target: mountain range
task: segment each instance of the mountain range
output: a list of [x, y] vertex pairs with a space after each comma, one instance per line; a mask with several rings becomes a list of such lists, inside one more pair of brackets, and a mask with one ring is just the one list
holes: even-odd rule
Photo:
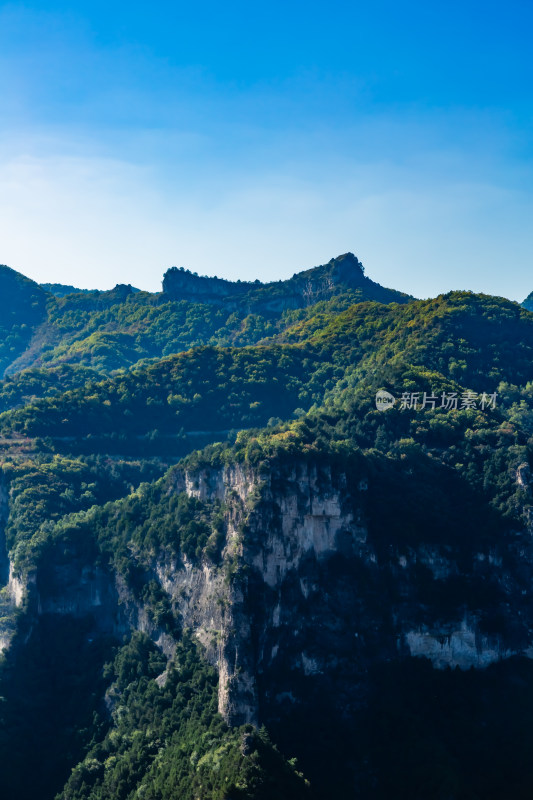
[[[233, 282], [170, 268], [159, 294], [120, 284], [110, 291], [82, 291], [56, 284], [38, 285], [7, 267], [0, 268], [0, 644], [0, 760], [5, 796], [51, 800], [255, 800], [301, 798], [445, 800], [529, 798], [533, 789], [533, 543], [533, 316], [531, 304], [459, 290], [421, 301], [373, 282], [350, 252], [279, 283]], [[375, 402], [385, 392], [388, 406]]]

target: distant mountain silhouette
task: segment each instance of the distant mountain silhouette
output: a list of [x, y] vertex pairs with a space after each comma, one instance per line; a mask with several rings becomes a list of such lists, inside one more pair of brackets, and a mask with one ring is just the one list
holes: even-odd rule
[[345, 293], [354, 294], [353, 302], [372, 300], [384, 303], [398, 302], [403, 304], [413, 298], [404, 293], [383, 287], [365, 276], [363, 266], [354, 254], [347, 253], [330, 260], [327, 264], [298, 273], [288, 280], [268, 283], [254, 282], [234, 282], [214, 277], [202, 277], [182, 268], [173, 267], [166, 272], [163, 281], [163, 292], [171, 298], [247, 309], [256, 313], [279, 312], [290, 309], [300, 309]]

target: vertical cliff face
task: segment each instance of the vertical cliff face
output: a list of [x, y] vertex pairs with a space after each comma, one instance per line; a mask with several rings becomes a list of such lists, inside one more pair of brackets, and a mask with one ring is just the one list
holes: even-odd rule
[[223, 505], [225, 538], [220, 565], [207, 562], [195, 566], [186, 560], [158, 562], [157, 569], [161, 584], [174, 601], [182, 626], [192, 629], [201, 643], [210, 662], [216, 665], [219, 673], [219, 710], [229, 724], [258, 723], [258, 705], [252, 633], [253, 617], [250, 612], [247, 582], [240, 577], [245, 565], [245, 526], [264, 484], [262, 477], [252, 470], [237, 465], [219, 470], [204, 470], [194, 474], [181, 472], [176, 475], [175, 491], [185, 491], [190, 496], [206, 502], [220, 501]]
[[0, 473], [0, 654], [9, 647], [15, 630], [16, 609], [21, 606], [23, 597], [23, 584], [16, 576], [10, 563], [7, 551], [5, 531], [9, 515], [9, 492], [2, 473]]
[[9, 575], [9, 561], [6, 543], [5, 530], [9, 514], [9, 496], [8, 489], [2, 474], [0, 472], [0, 587], [5, 586]]
[[[330, 608], [313, 611], [321, 592], [319, 571], [335, 555], [371, 557], [366, 544], [367, 533], [360, 510], [354, 505], [346, 474], [327, 467], [299, 464], [262, 473], [239, 465], [191, 474], [177, 474], [174, 488], [206, 502], [217, 500], [223, 504], [225, 520], [225, 541], [220, 565], [207, 562], [195, 566], [185, 560], [161, 559], [155, 567], [161, 585], [172, 599], [183, 626], [194, 630], [210, 661], [217, 665], [219, 673], [219, 710], [232, 725], [259, 721], [261, 701], [258, 683], [272, 668], [314, 674], [325, 670], [331, 655], [320, 641], [320, 626], [316, 628], [318, 616], [329, 616]], [[366, 483], [362, 480], [353, 489], [356, 496], [364, 492]], [[309, 653], [304, 647], [309, 640]]]
[[[239, 466], [178, 476], [175, 488], [205, 501], [222, 500], [225, 509], [226, 535], [222, 566], [172, 563], [160, 566], [161, 583], [176, 601], [184, 625], [193, 629], [220, 674], [219, 711], [232, 723], [260, 720], [300, 701], [306, 685], [344, 687], [338, 694], [344, 703], [357, 703], [356, 695], [366, 668], [376, 662], [412, 655], [428, 657], [435, 666], [483, 667], [514, 654], [531, 654], [532, 620], [527, 588], [533, 556], [528, 532], [515, 532], [497, 546], [485, 542], [481, 531], [466, 546], [422, 541], [415, 546], [403, 547], [381, 540], [373, 523], [372, 486], [363, 468], [348, 470], [331, 465], [296, 462], [273, 466], [263, 473]], [[487, 602], [493, 612], [497, 605], [499, 624], [487, 625]]]
[[[148, 634], [168, 657], [173, 654], [179, 629], [191, 629], [219, 674], [219, 711], [231, 725], [281, 719], [288, 710], [304, 706], [310, 696], [329, 697], [342, 714], [357, 706], [364, 695], [365, 673], [374, 664], [414, 655], [430, 659], [434, 666], [482, 667], [515, 654], [532, 654], [533, 609], [530, 602], [533, 556], [531, 531], [512, 531], [495, 542], [485, 538], [483, 531], [455, 531], [449, 540], [399, 541], [377, 524], [376, 477], [368, 472], [363, 459], [352, 465], [294, 459], [254, 467], [238, 464], [189, 472], [176, 468], [167, 484], [168, 493], [184, 493], [207, 504], [217, 502], [223, 517], [219, 553], [192, 561], [167, 549], [154, 553], [150, 565], [143, 564], [145, 578], [158, 584], [173, 614], [173, 624], [160, 622], [151, 605], [101, 562], [97, 550], [81, 536], [68, 546], [57, 544], [33, 575], [10, 575], [6, 599], [13, 605], [26, 604], [29, 614], [92, 617], [94, 631], [121, 636], [129, 630], [141, 630]], [[7, 518], [6, 487], [0, 488], [0, 512]], [[526, 468], [517, 473], [517, 480], [530, 482]]]

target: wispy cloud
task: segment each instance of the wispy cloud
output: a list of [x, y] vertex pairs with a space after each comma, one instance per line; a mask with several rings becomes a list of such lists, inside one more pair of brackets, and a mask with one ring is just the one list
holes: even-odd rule
[[0, 12], [0, 79], [5, 112], [0, 129], [0, 259], [37, 279], [106, 287], [123, 281], [158, 290], [163, 270], [173, 264], [228, 277], [279, 279], [350, 249], [357, 253], [374, 279], [423, 297], [460, 286], [520, 298], [531, 292], [530, 269], [533, 247], [529, 221], [533, 212], [532, 161], [528, 141], [502, 110], [372, 104], [362, 77], [309, 70], [280, 79], [243, 85], [221, 81], [197, 66], [176, 66], [136, 45], [102, 45], [75, 19], [30, 13], [15, 7]]

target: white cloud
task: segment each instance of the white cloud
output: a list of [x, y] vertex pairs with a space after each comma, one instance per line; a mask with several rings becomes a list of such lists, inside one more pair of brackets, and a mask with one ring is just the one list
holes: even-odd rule
[[322, 262], [351, 249], [365, 262], [369, 276], [387, 285], [424, 296], [455, 288], [469, 288], [522, 299], [530, 290], [527, 266], [533, 254], [528, 224], [532, 211], [531, 197], [514, 190], [444, 175], [437, 157], [421, 171], [415, 165], [369, 164], [361, 166], [348, 159], [335, 158], [329, 172], [325, 161], [314, 171], [295, 163], [287, 173], [279, 167], [271, 172], [260, 163], [254, 172], [210, 169], [207, 163], [196, 178], [184, 164], [182, 183], [162, 179], [159, 166], [148, 167], [108, 157], [13, 156], [0, 159], [0, 260], [40, 281], [60, 281], [86, 287], [108, 288], [121, 281], [157, 291], [164, 270], [172, 264], [183, 265], [201, 273], [230, 277], [276, 279], [290, 276], [293, 272]]

